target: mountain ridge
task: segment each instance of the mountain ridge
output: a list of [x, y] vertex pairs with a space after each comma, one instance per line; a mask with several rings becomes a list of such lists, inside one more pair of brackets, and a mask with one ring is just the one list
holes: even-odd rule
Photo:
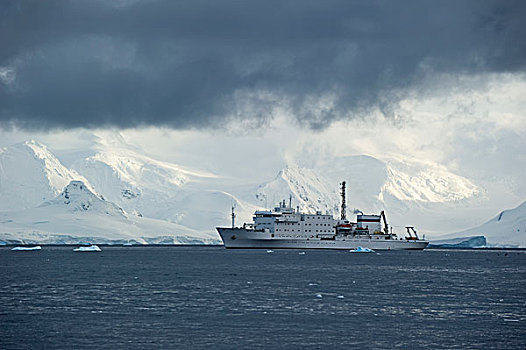
[[[401, 234], [405, 225], [413, 225], [429, 236], [443, 236], [443, 232], [464, 232], [457, 227], [475, 227], [483, 216], [471, 217], [472, 209], [488, 200], [483, 189], [467, 179], [452, 173], [441, 165], [404, 159], [380, 159], [367, 155], [336, 157], [316, 166], [300, 166], [292, 162], [282, 168], [272, 180], [258, 184], [245, 180], [241, 181], [155, 159], [133, 146], [128, 145], [122, 137], [105, 139], [98, 136], [90, 152], [79, 152], [88, 155], [71, 162], [71, 167], [65, 167], [47, 147], [35, 141], [29, 141], [13, 146], [16, 152], [7, 147], [0, 152], [0, 170], [8, 168], [0, 176], [0, 180], [7, 179], [0, 188], [0, 198], [4, 199], [4, 210], [22, 210], [44, 206], [55, 200], [65, 200], [62, 190], [73, 181], [79, 181], [94, 194], [85, 198], [75, 207], [80, 211], [96, 207], [100, 198], [120, 209], [108, 210], [117, 216], [124, 215], [132, 221], [137, 218], [150, 219], [178, 225], [174, 230], [186, 230], [198, 236], [202, 233], [216, 235], [214, 227], [230, 225], [230, 207], [235, 206], [238, 221], [250, 222], [254, 210], [262, 207], [271, 208], [280, 201], [292, 197], [292, 205], [308, 212], [323, 211], [338, 215], [340, 206], [339, 183], [343, 180], [347, 181], [348, 214], [355, 208], [367, 213], [378, 213], [385, 209], [391, 226]], [[31, 187], [31, 191], [14, 186], [22, 192], [4, 190], [17, 181], [22, 184], [36, 182], [41, 185]], [[28, 199], [24, 205], [5, 205], [17, 200], [17, 196]], [[31, 165], [29, 175], [25, 171], [27, 163]]]
[[158, 242], [165, 244], [182, 244], [190, 242], [204, 244], [216, 244], [221, 243], [217, 234], [201, 232], [179, 225], [155, 219], [127, 215], [125, 211], [114, 203], [106, 201], [103, 197], [92, 193], [86, 185], [80, 181], [71, 181], [60, 194], [53, 199], [46, 201], [37, 207], [15, 211], [0, 211], [0, 240], [10, 243], [39, 243], [43, 244], [60, 243], [76, 244], [85, 243], [104, 243], [111, 244], [131, 242], [141, 244], [146, 244]]

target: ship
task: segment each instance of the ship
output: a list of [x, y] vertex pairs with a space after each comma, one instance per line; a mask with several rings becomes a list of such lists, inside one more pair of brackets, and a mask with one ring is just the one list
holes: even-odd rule
[[331, 214], [318, 211], [314, 213], [307, 213], [301, 212], [299, 206], [296, 209], [292, 208], [292, 198], [290, 196], [288, 206], [285, 200], [271, 210], [256, 210], [253, 217], [253, 222], [244, 224], [240, 227], [235, 227], [235, 219], [236, 215], [233, 206], [231, 215], [232, 221], [232, 227], [216, 227], [226, 249], [320, 249], [351, 250], [359, 248], [368, 248], [374, 250], [424, 250], [430, 243], [424, 238], [420, 238], [413, 226], [406, 226], [406, 231], [403, 237], [396, 234], [388, 225], [385, 212], [381, 211], [379, 215], [366, 215], [356, 210], [356, 219], [354, 223], [346, 219], [346, 184], [344, 180], [341, 184], [341, 204], [340, 217], [336, 218]]

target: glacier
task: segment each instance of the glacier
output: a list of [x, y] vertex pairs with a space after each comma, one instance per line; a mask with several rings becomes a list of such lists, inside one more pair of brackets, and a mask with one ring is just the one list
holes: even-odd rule
[[482, 225], [466, 230], [445, 235], [440, 239], [450, 239], [458, 237], [463, 237], [471, 235], [483, 235], [487, 241], [487, 247], [526, 247], [526, 201], [515, 208], [502, 211], [494, 217]]
[[430, 243], [429, 248], [482, 248], [489, 247], [485, 236], [471, 236], [469, 237], [458, 237], [449, 239], [435, 240], [431, 240]]

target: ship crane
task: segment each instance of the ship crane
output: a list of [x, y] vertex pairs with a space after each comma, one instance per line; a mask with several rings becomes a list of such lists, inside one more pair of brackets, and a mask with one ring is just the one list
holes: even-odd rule
[[409, 236], [410, 237], [405, 237], [409, 240], [419, 240], [416, 230], [411, 226], [407, 226], [406, 229]]
[[387, 236], [389, 233], [389, 227], [386, 219], [385, 212], [383, 211], [381, 211], [381, 214], [380, 214], [384, 223], [384, 232]]

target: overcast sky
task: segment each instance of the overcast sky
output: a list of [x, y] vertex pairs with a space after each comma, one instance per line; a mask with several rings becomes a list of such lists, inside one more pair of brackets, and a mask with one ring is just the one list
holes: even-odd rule
[[66, 163], [92, 146], [92, 132], [108, 129], [122, 133], [129, 142], [163, 159], [216, 172], [267, 182], [287, 163], [315, 163], [340, 155], [368, 154], [381, 159], [405, 157], [439, 164], [485, 188], [497, 207], [514, 207], [526, 198], [526, 1], [330, 1], [157, 1], [153, 0], [89, 1], [16, 1], [0, 0], [0, 147], [32, 138], [49, 145]]
[[249, 120], [263, 126], [283, 110], [307, 128], [327, 127], [333, 121], [368, 115], [371, 108], [379, 108], [389, 116], [393, 105], [415, 91], [424, 92], [437, 86], [441, 74], [523, 73], [526, 68], [526, 1], [347, 1], [228, 1], [149, 1], [95, 1], [13, 1], [0, 1], [0, 120], [5, 127], [14, 125], [30, 129], [115, 126], [121, 128], [150, 125], [179, 129], [216, 127], [232, 121]]

